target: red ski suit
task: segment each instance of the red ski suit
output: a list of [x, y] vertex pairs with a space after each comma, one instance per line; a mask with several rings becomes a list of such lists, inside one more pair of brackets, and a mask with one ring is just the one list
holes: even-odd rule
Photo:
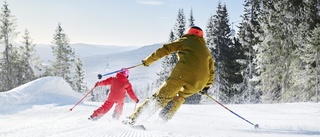
[[116, 76], [117, 77], [110, 77], [102, 81], [96, 83], [96, 86], [105, 86], [110, 85], [110, 91], [107, 99], [102, 106], [95, 110], [91, 116], [94, 117], [101, 117], [109, 111], [116, 102], [116, 106], [113, 114], [113, 118], [117, 119], [121, 116], [123, 108], [124, 102], [125, 97], [127, 92], [130, 97], [130, 98], [136, 102], [138, 102], [138, 99], [132, 89], [132, 86], [125, 75], [121, 73], [117, 73]]

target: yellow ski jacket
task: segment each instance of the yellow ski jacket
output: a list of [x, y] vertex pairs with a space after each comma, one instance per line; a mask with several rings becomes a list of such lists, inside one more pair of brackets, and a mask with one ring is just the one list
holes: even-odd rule
[[172, 71], [168, 79], [172, 78], [189, 84], [194, 86], [195, 90], [201, 91], [205, 87], [209, 87], [213, 83], [214, 73], [214, 63], [211, 54], [209, 50], [206, 46], [206, 43], [203, 37], [198, 36], [190, 34], [186, 34], [179, 39], [173, 42], [168, 44], [164, 44], [161, 48], [158, 49], [143, 60], [143, 63], [148, 66], [159, 59], [174, 52], [178, 52], [178, 61], [176, 65]]

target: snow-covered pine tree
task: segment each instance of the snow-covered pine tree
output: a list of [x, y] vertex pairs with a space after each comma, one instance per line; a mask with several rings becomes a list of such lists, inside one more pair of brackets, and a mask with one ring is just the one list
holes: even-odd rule
[[307, 41], [300, 50], [302, 54], [300, 57], [305, 64], [302, 69], [304, 70], [299, 73], [297, 73], [296, 77], [296, 83], [294, 87], [299, 90], [294, 90], [295, 96], [292, 96], [295, 100], [300, 101], [308, 101], [319, 102], [320, 96], [320, 88], [320, 56], [320, 24], [315, 28], [313, 30], [307, 38], [306, 37]]
[[214, 84], [215, 90], [215, 94], [219, 97], [218, 101], [219, 100], [225, 103], [229, 103], [236, 92], [233, 87], [233, 84], [238, 84], [235, 78], [240, 74], [234, 70], [233, 66], [235, 62], [234, 57], [235, 52], [231, 50], [234, 46], [231, 37], [231, 31], [229, 23], [228, 14], [225, 4], [223, 7], [219, 1], [217, 8], [216, 15], [213, 15], [210, 19], [207, 27], [211, 27], [207, 29], [207, 38], [208, 46], [213, 52], [213, 57], [215, 61], [215, 80]]
[[317, 97], [313, 96], [317, 93], [317, 88], [320, 84], [316, 82], [316, 75], [315, 62], [310, 60], [315, 56], [316, 48], [310, 51], [310, 40], [312, 36], [318, 28], [315, 28], [320, 21], [320, 12], [319, 14], [320, 6], [320, 1], [316, 0], [312, 0], [308, 1], [298, 1], [292, 4], [292, 8], [291, 12], [295, 15], [299, 15], [295, 19], [297, 29], [295, 29], [294, 43], [298, 45], [297, 52], [294, 53], [300, 58], [292, 63], [296, 66], [294, 69], [294, 73], [293, 80], [294, 86], [291, 87], [291, 92], [288, 96], [292, 102], [297, 101], [317, 101]]
[[[286, 60], [282, 57], [289, 55], [283, 52], [283, 51], [288, 48], [282, 47], [282, 41], [280, 37], [287, 38], [284, 37], [281, 29], [284, 29], [282, 24], [280, 24], [281, 17], [283, 17], [284, 13], [279, 14], [281, 12], [279, 3], [273, 2], [275, 3], [267, 2], [265, 1], [261, 12], [261, 17], [259, 21], [265, 33], [263, 41], [259, 44], [257, 58], [258, 56], [258, 64], [259, 70], [261, 74], [259, 78], [261, 81], [260, 88], [264, 93], [262, 97], [263, 101], [272, 102], [279, 102], [282, 98], [282, 82], [284, 79], [284, 70], [289, 70], [282, 67], [286, 66], [288, 65], [281, 65], [286, 63]], [[283, 56], [280, 54], [285, 54]], [[276, 6], [278, 9], [275, 9]]]
[[243, 71], [248, 67], [247, 62], [249, 60], [246, 55], [247, 47], [245, 47], [241, 44], [239, 39], [235, 37], [233, 39], [234, 46], [232, 48], [232, 52], [234, 53], [231, 57], [230, 68], [232, 68], [230, 72], [233, 72], [230, 74], [233, 74], [232, 79], [233, 86], [232, 90], [234, 91], [234, 95], [232, 98], [230, 103], [234, 103], [239, 104], [246, 103], [246, 102], [243, 97], [244, 94], [248, 91], [243, 88], [247, 85], [245, 85], [245, 79]]
[[16, 17], [11, 14], [11, 10], [8, 8], [8, 4], [5, 0], [2, 9], [1, 7], [0, 20], [0, 42], [5, 48], [1, 55], [0, 62], [0, 92], [8, 91], [9, 90], [13, 88], [17, 87], [19, 82], [17, 78], [18, 77], [18, 73], [19, 57], [17, 50], [13, 45], [13, 39], [16, 38], [17, 32], [15, 32], [16, 26]]
[[[179, 9], [176, 21], [174, 28], [174, 33], [173, 31], [174, 37], [173, 39], [170, 38], [169, 40], [173, 40], [174, 41], [180, 38], [184, 33], [186, 28], [185, 29], [186, 24], [186, 20], [185, 15], [183, 11], [183, 9]], [[178, 58], [177, 53], [171, 53], [173, 54], [169, 55], [169, 60], [171, 61], [169, 61], [171, 65], [170, 64], [171, 68], [170, 67], [171, 71], [177, 62], [178, 60]], [[171, 42], [173, 41], [168, 41]]]
[[193, 11], [191, 7], [190, 14], [188, 21], [189, 19], [189, 27], [194, 26], [195, 26], [195, 19], [193, 15]]
[[176, 21], [174, 28], [174, 33], [176, 38], [175, 40], [181, 37], [184, 33], [186, 29], [186, 20], [185, 16], [184, 11], [183, 9], [179, 9]]
[[[310, 76], [314, 78], [312, 78], [308, 81], [311, 88], [309, 91], [309, 97], [307, 101], [312, 101], [319, 102], [320, 100], [320, 59], [320, 24], [318, 24], [314, 29], [311, 34], [311, 35], [308, 39], [308, 43], [306, 46], [306, 50], [309, 50], [310, 53], [312, 53], [307, 55], [312, 55], [313, 52], [313, 56], [309, 56], [309, 61], [311, 64], [310, 69], [314, 69], [312, 70]], [[305, 58], [308, 59], [308, 57]], [[313, 62], [310, 62], [311, 61]]]
[[36, 72], [40, 76], [43, 68], [40, 59], [36, 54], [35, 46], [32, 42], [32, 40], [29, 35], [29, 31], [26, 29], [24, 33], [22, 44], [23, 44], [20, 48], [20, 59], [19, 75], [19, 85], [21, 85], [31, 81], [37, 78]]
[[[214, 61], [215, 61], [214, 52], [216, 49], [214, 42], [214, 19], [213, 15], [211, 15], [208, 20], [208, 21], [205, 32], [206, 34], [206, 42], [207, 46], [209, 49]], [[210, 89], [209, 88], [208, 93], [211, 97], [212, 96], [214, 95], [213, 91], [218, 91], [219, 84], [218, 81], [216, 74], [215, 74], [214, 83]], [[200, 101], [204, 103], [211, 102], [213, 102], [207, 98], [205, 98]], [[218, 71], [215, 65], [215, 73]], [[217, 95], [216, 93], [215, 95]]]
[[[305, 38], [309, 31], [313, 29], [315, 25], [319, 22], [319, 1], [289, 1], [286, 3], [280, 2], [271, 2], [266, 0], [262, 0], [260, 4], [261, 8], [259, 22], [261, 25], [264, 32], [263, 41], [258, 47], [259, 69], [261, 73], [260, 79], [261, 79], [260, 89], [264, 91], [263, 100], [267, 102], [295, 102], [300, 100], [297, 93], [305, 91], [297, 91], [297, 86], [302, 77], [299, 78], [304, 70], [305, 63], [301, 61], [300, 57], [302, 56], [298, 49], [303, 49], [304, 42], [306, 44]], [[307, 82], [303, 83], [308, 85]]]
[[258, 20], [258, 14], [259, 7], [256, 6], [257, 2], [254, 0], [245, 0], [244, 5], [244, 13], [242, 17], [242, 22], [240, 23], [238, 35], [240, 42], [245, 49], [246, 60], [243, 62], [246, 67], [242, 70], [243, 80], [244, 78], [242, 85], [242, 98], [244, 103], [256, 103], [260, 102], [261, 91], [256, 88], [256, 85], [260, 82], [255, 78], [259, 75], [258, 74], [256, 67], [256, 51], [254, 47], [260, 42], [259, 37], [260, 37], [262, 32], [261, 33], [260, 26]]
[[171, 29], [169, 36], [169, 40], [167, 41], [172, 42], [177, 39], [174, 35], [173, 31]]
[[84, 75], [83, 65], [82, 60], [78, 57], [77, 56], [75, 63], [76, 65], [75, 70], [75, 74], [73, 78], [73, 84], [74, 82], [73, 89], [76, 91], [80, 93], [85, 94], [88, 92], [89, 92], [89, 90], [84, 79], [85, 76]]
[[53, 75], [54, 76], [58, 76], [63, 78], [71, 85], [73, 85], [72, 76], [73, 78], [72, 73], [74, 69], [75, 65], [75, 54], [73, 50], [69, 44], [69, 40], [66, 34], [64, 33], [60, 23], [59, 23], [57, 28], [55, 31], [55, 32], [52, 44], [53, 44], [52, 48], [53, 56], [54, 54], [54, 59], [51, 63], [52, 67], [47, 69], [47, 74]]

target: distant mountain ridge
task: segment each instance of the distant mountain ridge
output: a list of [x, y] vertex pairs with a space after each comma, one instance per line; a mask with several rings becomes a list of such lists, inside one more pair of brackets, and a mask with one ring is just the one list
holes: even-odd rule
[[[136, 65], [141, 64], [143, 59], [156, 50], [162, 46], [162, 44], [155, 44], [147, 45], [139, 47], [123, 46], [118, 46], [96, 45], [79, 43], [77, 44], [70, 44], [74, 51], [76, 55], [81, 59], [84, 66], [85, 80], [87, 84], [88, 88], [92, 88], [95, 83], [100, 80], [97, 77], [98, 74], [104, 74], [108, 73], [113, 72], [122, 68], [130, 67]], [[150, 85], [158, 78], [157, 73], [161, 70], [160, 66], [162, 58], [160, 60], [155, 62], [151, 65], [147, 67], [141, 66], [134, 68], [130, 69], [130, 74], [129, 79], [132, 84], [134, 90], [138, 92], [147, 92], [145, 89], [149, 88], [150, 93]], [[35, 46], [36, 53], [45, 64], [49, 64], [49, 60], [53, 60], [52, 45], [48, 44], [39, 44]], [[115, 75], [114, 73], [109, 75], [102, 78], [103, 79]], [[4, 50], [0, 48], [1, 53]]]

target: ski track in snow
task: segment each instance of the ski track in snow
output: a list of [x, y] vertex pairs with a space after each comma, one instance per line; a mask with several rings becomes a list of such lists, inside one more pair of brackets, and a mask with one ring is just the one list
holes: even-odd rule
[[135, 107], [135, 103], [125, 103], [123, 113], [119, 121], [111, 119], [114, 107], [105, 115], [97, 121], [91, 121], [87, 119], [92, 113], [96, 109], [101, 106], [104, 102], [90, 102], [84, 101], [77, 106], [71, 111], [70, 110], [80, 98], [76, 92], [70, 90], [70, 89], [61, 78], [47, 77], [30, 83], [23, 86], [4, 93], [0, 93], [0, 137], [213, 137], [310, 137], [320, 137], [320, 103], [294, 103], [272, 104], [251, 104], [225, 105], [231, 110], [255, 124], [259, 124], [260, 129], [256, 129], [250, 124], [231, 113], [229, 111], [217, 104], [205, 105], [182, 105], [172, 120], [167, 123], [163, 124], [156, 123], [159, 111], [149, 118], [142, 121], [137, 121], [137, 124], [143, 124], [147, 130], [138, 130], [122, 124], [121, 120], [130, 115]]
[[[310, 105], [308, 105], [310, 110], [306, 109], [296, 113], [302, 113], [305, 117], [298, 115], [289, 118], [290, 114], [285, 114], [272, 120], [270, 112], [264, 112], [265, 115], [253, 115], [249, 113], [242, 114], [251, 118], [250, 120], [258, 122], [260, 129], [255, 129], [249, 124], [233, 115], [229, 112], [220, 108], [216, 105], [205, 105], [201, 106], [195, 105], [183, 105], [180, 112], [178, 112], [176, 117], [170, 122], [166, 124], [154, 124], [156, 115], [147, 120], [142, 122], [147, 129], [146, 131], [132, 128], [123, 124], [119, 121], [111, 120], [112, 110], [103, 117], [97, 121], [91, 121], [86, 119], [96, 108], [100, 106], [102, 102], [86, 102], [76, 107], [73, 111], [68, 111], [73, 105], [65, 105], [61, 106], [53, 104], [43, 105], [34, 105], [29, 109], [18, 112], [14, 114], [0, 114], [0, 137], [69, 137], [73, 136], [86, 137], [209, 137], [212, 135], [222, 137], [251, 137], [311, 137], [320, 136], [319, 125], [319, 109], [312, 111]], [[125, 104], [124, 113], [120, 120], [129, 114], [131, 114], [134, 104]], [[247, 112], [246, 109], [254, 106], [242, 107], [234, 107], [241, 112]], [[262, 105], [256, 105], [254, 111]], [[295, 117], [303, 119], [294, 120]], [[320, 107], [319, 103], [314, 107]], [[276, 112], [275, 116], [280, 115]], [[305, 119], [309, 117], [311, 119]]]

